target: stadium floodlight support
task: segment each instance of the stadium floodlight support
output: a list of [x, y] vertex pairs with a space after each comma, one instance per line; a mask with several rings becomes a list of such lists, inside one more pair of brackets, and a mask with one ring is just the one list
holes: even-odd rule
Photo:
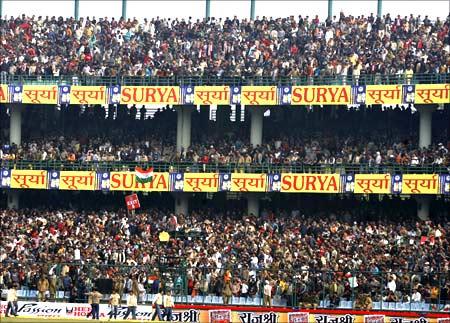
[[79, 1], [81, 0], [74, 0], [74, 16], [75, 20], [78, 20], [79, 18]]
[[382, 0], [377, 0], [377, 16], [381, 18], [382, 16]]
[[328, 0], [328, 18], [331, 19], [332, 19], [333, 11], [333, 0]]
[[126, 19], [127, 15], [127, 0], [122, 0], [122, 15], [123, 19]]
[[3, 0], [0, 0], [0, 19], [3, 15], [3, 9], [2, 11], [3, 7]]
[[249, 0], [251, 1], [250, 6], [250, 16], [251, 20], [254, 20], [255, 18], [255, 10], [256, 0]]
[[206, 9], [205, 16], [206, 18], [210, 18], [211, 4], [211, 0], [204, 0], [206, 1], [205, 6], [205, 11]]

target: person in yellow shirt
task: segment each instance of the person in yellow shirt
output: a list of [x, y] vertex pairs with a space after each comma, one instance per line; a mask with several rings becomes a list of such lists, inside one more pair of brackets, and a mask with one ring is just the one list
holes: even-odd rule
[[91, 306], [92, 310], [91, 311], [93, 320], [94, 319], [100, 320], [99, 319], [99, 307], [100, 301], [103, 295], [96, 290], [96, 288], [93, 288], [92, 292], [86, 294], [89, 296], [90, 296], [92, 301]]
[[118, 307], [120, 303], [120, 296], [117, 292], [116, 289], [110, 296], [109, 305], [111, 306], [111, 310], [109, 318], [110, 321], [114, 315], [114, 319], [117, 319]]
[[127, 300], [127, 311], [124, 317], [124, 320], [126, 320], [131, 312], [132, 315], [132, 319], [135, 320], [136, 320], [137, 299], [137, 297], [136, 293], [132, 290], [129, 294]]
[[172, 316], [172, 312], [174, 305], [173, 296], [172, 298], [171, 291], [169, 290], [167, 290], [164, 296], [164, 302], [163, 300], [164, 308], [164, 316], [166, 317], [166, 321], [171, 321]]

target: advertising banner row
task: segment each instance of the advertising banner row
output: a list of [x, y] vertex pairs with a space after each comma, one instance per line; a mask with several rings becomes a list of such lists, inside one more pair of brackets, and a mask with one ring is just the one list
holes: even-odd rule
[[450, 84], [418, 84], [414, 85], [372, 85], [342, 86], [338, 85], [322, 86], [183, 86], [87, 86], [65, 85], [0, 85], [0, 103], [49, 104], [129, 104], [210, 105], [235, 105], [239, 104], [253, 106], [290, 105], [365, 105], [382, 104], [388, 105], [405, 104], [437, 104], [450, 102]]
[[375, 194], [450, 194], [450, 174], [399, 174], [395, 175], [385, 174], [327, 174], [273, 173], [269, 174], [241, 173], [155, 173], [151, 182], [145, 183], [137, 182], [135, 172], [58, 171], [1, 169], [0, 188], [26, 189], [79, 190], [166, 192], [272, 192], [295, 193], [340, 193]]
[[[187, 308], [185, 309], [175, 309], [172, 314], [171, 321], [176, 322], [207, 323], [290, 323], [398, 323], [450, 323], [450, 318], [403, 317], [401, 316], [389, 316], [382, 314], [361, 315], [347, 314], [340, 315], [330, 314], [314, 314], [306, 312], [264, 312], [246, 311], [244, 307], [237, 310], [224, 309], [204, 310], [193, 308]], [[18, 307], [18, 311], [19, 317], [63, 318], [72, 319], [86, 318], [91, 309], [90, 304], [68, 303], [19, 302]], [[142, 321], [150, 321], [152, 317], [154, 310], [151, 306], [146, 306], [142, 305], [137, 307], [136, 318]], [[106, 304], [100, 304], [100, 319], [108, 319], [112, 309]], [[128, 308], [120, 306], [118, 309], [117, 319], [123, 319]], [[0, 314], [4, 315], [6, 310], [7, 302], [1, 302]]]

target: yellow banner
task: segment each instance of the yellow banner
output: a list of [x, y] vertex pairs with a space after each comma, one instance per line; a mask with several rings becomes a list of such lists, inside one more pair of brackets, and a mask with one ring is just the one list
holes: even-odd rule
[[240, 192], [266, 192], [266, 180], [267, 174], [254, 174], [236, 173], [231, 174], [231, 191]]
[[367, 85], [366, 88], [366, 105], [379, 104], [402, 104], [402, 85]]
[[217, 192], [218, 188], [219, 174], [217, 173], [184, 173], [184, 185], [183, 192]]
[[292, 86], [292, 94], [291, 105], [336, 105], [351, 104], [351, 86]]
[[43, 170], [11, 170], [11, 188], [32, 189], [47, 189], [47, 171]]
[[391, 194], [391, 178], [390, 174], [355, 174], [355, 182], [354, 193], [361, 194]]
[[8, 97], [9, 89], [8, 85], [6, 85], [2, 84], [1, 86], [0, 84], [0, 103], [7, 103], [8, 101]]
[[169, 191], [169, 173], [154, 173], [154, 177], [152, 182], [144, 183], [140, 183], [136, 181], [135, 174], [134, 172], [110, 172], [110, 191], [146, 191], [150, 192], [155, 191]]
[[277, 86], [242, 86], [241, 91], [241, 104], [244, 105], [277, 105]]
[[121, 89], [121, 93], [120, 104], [149, 104], [156, 103], [161, 104], [178, 104], [181, 102], [180, 97], [180, 88], [177, 86], [123, 86]]
[[402, 181], [402, 194], [439, 194], [439, 187], [438, 183], [439, 179], [439, 176], [435, 174], [418, 174], [420, 175], [412, 174], [404, 174]]
[[58, 92], [58, 86], [54, 85], [23, 85], [22, 100], [23, 103], [44, 104], [57, 104]]
[[303, 174], [287, 173], [281, 175], [281, 192], [296, 193], [302, 192], [313, 193], [338, 193], [340, 190], [340, 174]]
[[209, 105], [213, 104], [218, 105], [230, 105], [230, 86], [196, 86], [194, 92], [195, 90], [194, 97], [194, 105]]
[[61, 171], [60, 176], [59, 189], [64, 190], [96, 190], [96, 172], [92, 171]]
[[70, 99], [70, 104], [106, 104], [106, 86], [71, 86]]
[[444, 103], [450, 103], [450, 84], [416, 84], [415, 87], [415, 103], [418, 104]]

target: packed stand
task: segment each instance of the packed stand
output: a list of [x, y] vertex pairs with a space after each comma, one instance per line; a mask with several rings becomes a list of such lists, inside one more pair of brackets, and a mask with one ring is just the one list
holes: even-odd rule
[[[64, 290], [72, 301], [86, 301], [85, 293], [92, 288], [95, 278], [113, 279], [114, 289], [123, 294], [134, 288], [144, 302], [146, 294], [154, 294], [164, 287], [173, 289], [177, 295], [205, 296], [210, 295], [221, 296], [226, 304], [232, 296], [249, 298], [262, 295], [266, 306], [274, 299], [284, 299], [287, 305], [318, 306], [320, 300], [326, 300], [331, 307], [337, 306], [342, 299], [356, 301], [355, 306], [368, 309], [374, 301], [449, 303], [449, 229], [448, 215], [425, 222], [397, 216], [395, 222], [387, 219], [370, 220], [369, 212], [357, 215], [353, 209], [335, 208], [336, 211], [305, 215], [298, 211], [273, 211], [263, 210], [260, 217], [238, 211], [216, 212], [207, 208], [185, 215], [157, 209], [128, 214], [123, 210], [110, 211], [34, 210], [2, 210], [0, 228], [4, 234], [0, 237], [0, 287], [4, 288], [17, 283], [21, 288], [39, 290], [41, 299], [55, 298], [55, 291]], [[159, 234], [163, 231], [169, 232], [171, 238], [165, 243], [159, 241]]]
[[384, 141], [382, 137], [374, 140], [351, 137], [343, 137], [337, 136], [313, 136], [306, 138], [285, 137], [275, 140], [271, 140], [260, 146], [252, 147], [249, 142], [234, 137], [210, 138], [202, 143], [195, 144], [180, 153], [176, 151], [176, 147], [174, 143], [166, 138], [149, 137], [143, 141], [135, 140], [125, 141], [118, 136], [114, 139], [102, 138], [81, 138], [80, 140], [62, 137], [53, 137], [25, 142], [20, 146], [3, 144], [0, 149], [0, 161], [53, 161], [95, 163], [109, 162], [168, 163], [186, 163], [191, 165], [191, 170], [201, 171], [203, 165], [293, 165], [336, 165], [347, 164], [377, 166], [388, 165], [421, 166], [425, 165], [450, 166], [450, 156], [448, 147], [440, 143], [421, 149], [411, 142], [394, 138]]
[[0, 25], [2, 45], [0, 49], [0, 70], [3, 75], [38, 75], [155, 76], [278, 77], [323, 76], [401, 75], [449, 73], [449, 42], [450, 14], [445, 21], [438, 18], [433, 22], [428, 16], [391, 17], [389, 13], [380, 18], [373, 16], [351, 16], [342, 14], [324, 22], [317, 17], [292, 16], [287, 18], [258, 17], [254, 20], [233, 18], [195, 20], [191, 18], [181, 19], [168, 19], [156, 18], [148, 19], [80, 18], [21, 16], [2, 19]]

